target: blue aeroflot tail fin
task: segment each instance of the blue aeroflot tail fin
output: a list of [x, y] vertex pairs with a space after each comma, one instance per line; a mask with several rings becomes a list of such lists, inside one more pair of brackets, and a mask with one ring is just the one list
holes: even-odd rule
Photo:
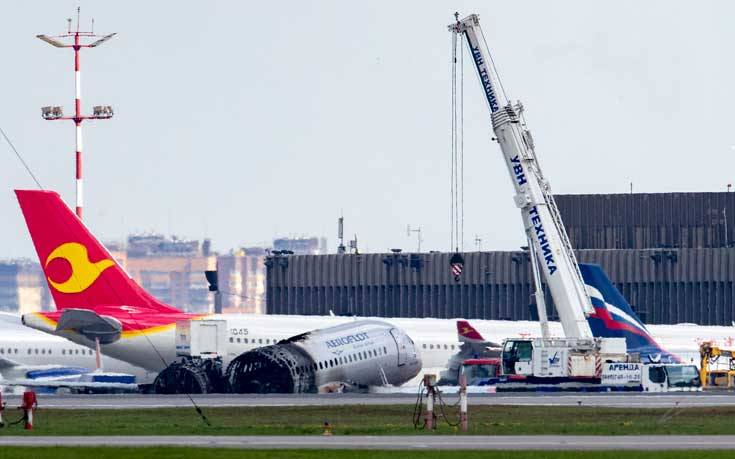
[[643, 363], [656, 362], [681, 362], [680, 358], [663, 349], [654, 339], [643, 323], [637, 316], [629, 304], [613, 284], [599, 265], [593, 264], [580, 264], [579, 267], [595, 312], [588, 317], [588, 322], [594, 337], [620, 337], [625, 338], [629, 353], [639, 353]]

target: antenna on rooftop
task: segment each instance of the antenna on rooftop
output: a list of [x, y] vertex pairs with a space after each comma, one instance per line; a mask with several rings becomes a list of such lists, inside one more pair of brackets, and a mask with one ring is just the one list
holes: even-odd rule
[[422, 231], [420, 226], [419, 226], [415, 228], [411, 228], [411, 224], [407, 225], [407, 236], [410, 237], [412, 232], [417, 234], [417, 252], [421, 252], [421, 248], [422, 238], [421, 233]]
[[338, 219], [338, 236], [339, 244], [337, 252], [339, 254], [346, 254], [346, 248], [344, 244], [344, 217], [340, 216]]

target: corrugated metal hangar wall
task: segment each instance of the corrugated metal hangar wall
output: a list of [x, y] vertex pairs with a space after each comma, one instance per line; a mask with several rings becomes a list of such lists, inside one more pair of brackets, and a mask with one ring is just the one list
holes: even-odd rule
[[733, 245], [735, 225], [735, 193], [671, 193], [637, 194], [567, 195], [559, 195], [555, 198], [574, 249], [639, 249], [669, 247], [694, 248], [715, 248]]
[[[557, 196], [558, 203], [574, 246], [580, 248], [593, 247], [577, 251], [580, 262], [600, 263], [645, 323], [678, 323], [689, 322], [710, 325], [731, 325], [735, 317], [733, 282], [735, 278], [735, 248], [728, 248], [729, 230], [735, 210], [735, 193], [683, 193], [679, 194]], [[473, 252], [464, 254], [465, 268], [459, 283], [450, 275], [449, 253], [402, 253], [347, 255], [276, 255], [267, 258], [267, 311], [274, 314], [354, 314], [362, 316], [508, 319], [513, 320], [536, 319], [535, 308], [531, 303], [530, 263], [526, 251], [511, 252]], [[550, 298], [546, 295], [550, 318], [556, 318]], [[663, 204], [668, 210], [658, 212], [655, 208]], [[613, 244], [611, 249], [598, 247]]]

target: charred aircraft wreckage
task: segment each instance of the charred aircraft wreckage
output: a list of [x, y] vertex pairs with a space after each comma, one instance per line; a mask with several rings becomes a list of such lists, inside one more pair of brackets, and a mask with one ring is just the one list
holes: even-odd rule
[[373, 320], [358, 320], [350, 323], [303, 333], [267, 346], [258, 347], [238, 355], [228, 362], [219, 357], [207, 358], [200, 356], [187, 357], [170, 365], [159, 374], [154, 384], [154, 390], [158, 393], [308, 393], [342, 391], [365, 391], [371, 386], [400, 386], [418, 375], [422, 367], [421, 360], [413, 341], [403, 330], [385, 322]]

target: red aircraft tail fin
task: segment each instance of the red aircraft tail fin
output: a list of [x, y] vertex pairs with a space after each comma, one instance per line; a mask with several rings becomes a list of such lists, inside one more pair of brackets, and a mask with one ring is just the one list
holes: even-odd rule
[[128, 315], [121, 307], [131, 306], [155, 312], [172, 313], [180, 311], [158, 300], [140, 287], [123, 269], [76, 215], [69, 208], [55, 191], [15, 190], [17, 197], [57, 309], [61, 310], [66, 308], [93, 309], [100, 307], [120, 307], [121, 314]]
[[459, 342], [484, 342], [485, 340], [481, 335], [468, 321], [462, 320], [457, 320], [457, 330], [459, 337]]

